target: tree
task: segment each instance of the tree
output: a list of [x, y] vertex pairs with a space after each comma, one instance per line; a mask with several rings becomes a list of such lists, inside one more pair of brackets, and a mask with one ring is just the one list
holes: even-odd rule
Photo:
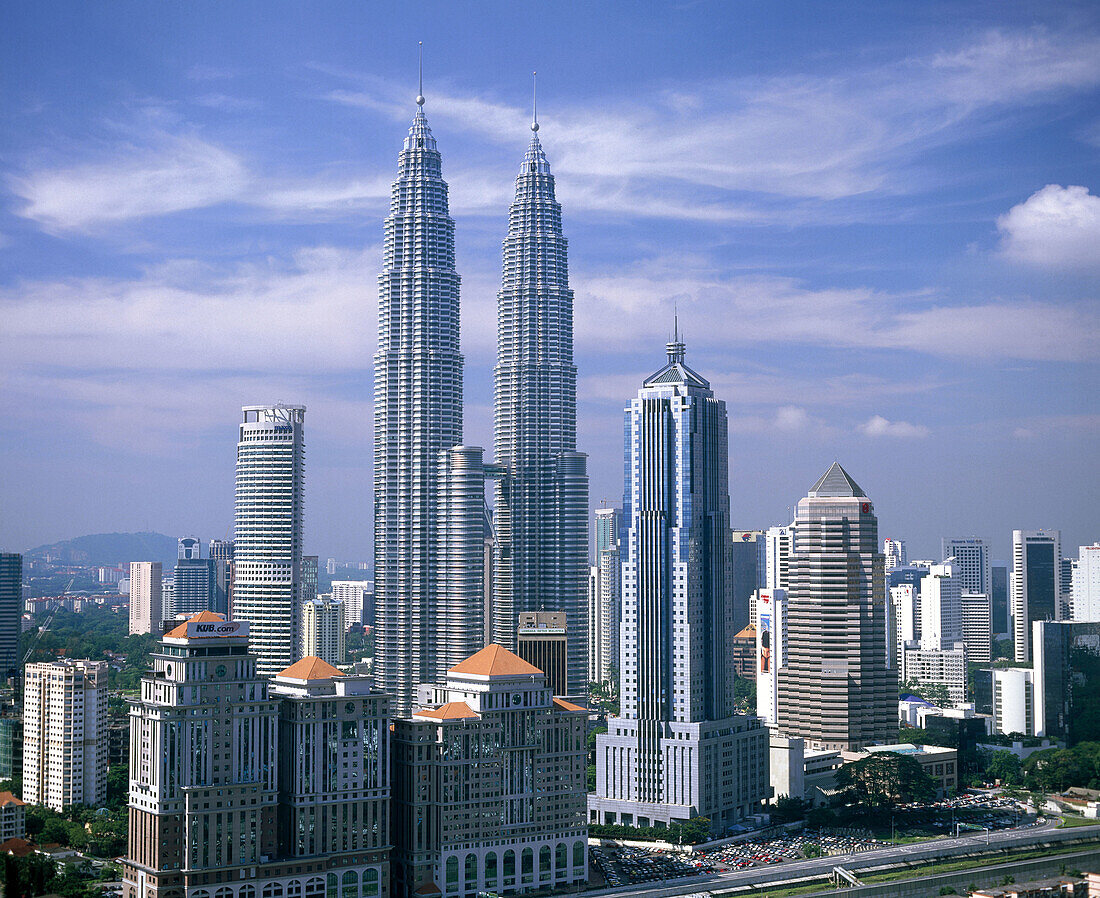
[[772, 812], [773, 822], [782, 823], [797, 821], [804, 818], [808, 807], [808, 803], [799, 797], [781, 796], [775, 802]]
[[1022, 781], [1022, 770], [1020, 758], [1006, 749], [1000, 749], [993, 752], [986, 767], [986, 774], [992, 782], [999, 780], [1004, 785], [1016, 785]]
[[864, 759], [842, 765], [836, 773], [836, 787], [847, 803], [861, 805], [873, 809], [884, 809], [902, 803], [930, 800], [936, 792], [931, 778], [914, 758], [892, 752], [874, 752]]

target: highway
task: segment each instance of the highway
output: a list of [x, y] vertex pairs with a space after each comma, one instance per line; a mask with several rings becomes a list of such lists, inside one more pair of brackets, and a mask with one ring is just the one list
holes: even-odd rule
[[851, 854], [785, 862], [777, 865], [656, 882], [618, 886], [588, 891], [583, 895], [616, 898], [642, 894], [649, 898], [668, 898], [718, 890], [726, 890], [743, 885], [777, 885], [789, 880], [818, 875], [828, 875], [836, 865], [860, 875], [858, 871], [894, 863], [938, 859], [994, 849], [1016, 849], [1039, 843], [1068, 841], [1090, 837], [1100, 838], [1100, 827], [1057, 829], [1057, 818], [1040, 825], [1032, 825], [1023, 829], [1005, 830], [872, 850]]

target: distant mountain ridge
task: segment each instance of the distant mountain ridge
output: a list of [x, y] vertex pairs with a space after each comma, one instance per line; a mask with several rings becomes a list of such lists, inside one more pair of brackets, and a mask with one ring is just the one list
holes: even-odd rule
[[86, 535], [34, 548], [24, 553], [27, 559], [44, 560], [48, 554], [63, 563], [103, 566], [123, 565], [131, 561], [161, 561], [166, 572], [174, 567], [177, 557], [177, 538], [154, 532], [110, 533]]

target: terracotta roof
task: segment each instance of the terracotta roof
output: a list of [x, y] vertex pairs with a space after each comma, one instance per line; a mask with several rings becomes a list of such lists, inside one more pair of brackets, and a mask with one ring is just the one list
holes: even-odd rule
[[421, 717], [426, 717], [443, 720], [478, 718], [480, 715], [463, 702], [449, 702], [436, 709], [424, 709], [415, 712], [414, 716]]
[[207, 610], [205, 610], [191, 617], [185, 622], [179, 625], [166, 633], [166, 637], [176, 637], [185, 638], [187, 635], [187, 623], [192, 621], [201, 622], [224, 621], [225, 617], [223, 615]]
[[25, 857], [33, 853], [34, 849], [31, 843], [24, 839], [16, 837], [7, 840], [0, 844], [0, 853], [4, 853], [12, 855], [16, 857]]
[[588, 709], [585, 708], [572, 703], [558, 697], [554, 697], [553, 702], [554, 706], [562, 710], [572, 712], [583, 712], [587, 713]]
[[442, 894], [441, 890], [434, 883], [430, 882], [421, 885], [414, 891], [413, 895], [421, 895], [425, 896], [430, 895], [438, 895]]
[[0, 791], [0, 807], [6, 807], [10, 805], [22, 806], [26, 803], [9, 791]]
[[487, 676], [512, 676], [543, 675], [542, 671], [500, 645], [490, 644], [470, 657], [451, 668], [448, 673], [469, 674]]
[[301, 659], [277, 674], [278, 678], [302, 680], [306, 681], [325, 680], [344, 675], [337, 668], [315, 656], [308, 656]]
[[755, 639], [757, 631], [753, 625], [749, 624], [739, 632], [736, 634], [735, 639]]

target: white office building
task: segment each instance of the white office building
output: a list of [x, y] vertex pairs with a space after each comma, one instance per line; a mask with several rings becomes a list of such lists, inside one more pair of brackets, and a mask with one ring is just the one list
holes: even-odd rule
[[291, 665], [299, 656], [301, 603], [303, 599], [304, 428], [305, 406], [244, 406], [237, 450], [233, 598], [232, 619], [250, 621], [251, 648], [257, 655], [257, 668], [261, 675], [271, 675]]
[[786, 656], [788, 635], [787, 618], [787, 594], [785, 589], [759, 590], [754, 593], [754, 609], [753, 624], [756, 630], [756, 675], [757, 695], [756, 714], [771, 729], [778, 727], [779, 713], [779, 670], [786, 665]]
[[1090, 546], [1080, 546], [1076, 567], [1073, 572], [1072, 593], [1072, 613], [1074, 621], [1091, 622], [1100, 621], [1100, 543], [1095, 543]]
[[788, 585], [788, 568], [793, 542], [794, 529], [792, 524], [787, 526], [775, 526], [768, 529], [765, 534], [765, 588], [769, 590], [786, 589]]
[[992, 604], [989, 594], [963, 592], [961, 596], [962, 616], [962, 639], [965, 644], [969, 661], [977, 663], [989, 663], [992, 659]]
[[332, 598], [343, 602], [345, 606], [345, 620], [347, 627], [356, 624], [366, 624], [373, 627], [374, 619], [373, 581], [367, 580], [333, 580], [331, 584], [331, 592]]
[[894, 568], [908, 564], [906, 544], [904, 540], [900, 539], [885, 538], [883, 546], [883, 553], [885, 561], [884, 567], [886, 571], [892, 570]]
[[994, 668], [993, 673], [993, 702], [994, 732], [1004, 734], [1019, 733], [1025, 735], [1035, 735], [1035, 687], [1033, 670], [1029, 668]]
[[23, 799], [29, 803], [45, 805], [59, 812], [76, 803], [99, 808], [106, 800], [107, 746], [107, 691], [108, 665], [105, 661], [65, 660], [49, 663], [26, 664], [23, 706], [24, 745], [23, 750]]
[[955, 706], [966, 702], [968, 677], [967, 658], [964, 644], [960, 642], [953, 645], [943, 645], [938, 648], [925, 648], [919, 643], [911, 643], [906, 646], [902, 654], [901, 679], [917, 687], [940, 686], [946, 688], [949, 701]]
[[159, 634], [164, 615], [162, 562], [131, 562], [129, 586], [130, 595], [129, 614], [129, 634]]
[[943, 538], [941, 542], [943, 559], [954, 559], [956, 574], [960, 581], [962, 592], [992, 594], [991, 555], [988, 541], [977, 537]]
[[941, 564], [933, 564], [920, 584], [921, 648], [938, 650], [962, 641], [963, 636], [962, 617], [961, 584], [951, 559]]

